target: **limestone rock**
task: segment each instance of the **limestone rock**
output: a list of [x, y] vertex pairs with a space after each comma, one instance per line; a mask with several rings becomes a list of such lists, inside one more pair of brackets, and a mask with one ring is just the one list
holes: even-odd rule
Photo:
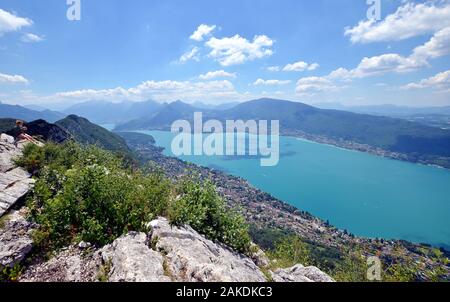
[[266, 255], [262, 250], [258, 248], [257, 252], [254, 253], [251, 257], [251, 258], [256, 265], [261, 268], [268, 267], [269, 263], [270, 262], [268, 257]]
[[191, 228], [187, 226], [182, 228], [171, 227], [166, 219], [161, 218], [150, 223], [152, 227], [151, 239], [156, 249], [165, 255], [168, 270], [172, 277], [175, 281], [196, 282], [265, 282], [266, 279], [264, 275], [251, 259], [247, 257], [234, 252], [224, 246], [208, 240]]
[[22, 152], [21, 148], [16, 146], [12, 143], [10, 143], [12, 137], [2, 134], [0, 141], [0, 217], [6, 213], [14, 204], [28, 193], [34, 184], [34, 180], [31, 179], [31, 175], [21, 168], [16, 168], [14, 164], [14, 159], [18, 157]]
[[75, 246], [70, 246], [57, 254], [46, 262], [33, 264], [27, 269], [19, 279], [20, 282], [92, 282], [97, 281], [98, 275], [101, 265], [101, 258], [96, 253], [82, 250]]
[[312, 266], [310, 267], [305, 267], [299, 264], [289, 268], [276, 270], [275, 272], [271, 272], [272, 278], [275, 282], [336, 282], [332, 278], [317, 268]]
[[0, 226], [0, 267], [13, 267], [24, 259], [31, 250], [33, 242], [31, 238], [32, 224], [25, 219], [24, 213], [17, 211], [15, 211], [10, 214], [2, 218], [2, 226]]
[[3, 140], [2, 138], [0, 141], [0, 172], [5, 172], [14, 168], [14, 166], [13, 159], [21, 154], [21, 149], [17, 147], [13, 144], [6, 142], [9, 140], [7, 139]]
[[0, 142], [8, 143], [9, 144], [14, 144], [14, 140], [15, 141], [13, 137], [5, 134], [3, 133], [1, 134], [0, 135]]
[[107, 279], [111, 282], [160, 282], [171, 281], [169, 277], [164, 274], [163, 264], [164, 260], [163, 256], [159, 253], [154, 251], [149, 248], [146, 234], [133, 232], [116, 240], [110, 245], [104, 247], [100, 252], [104, 262], [110, 266], [109, 278]]

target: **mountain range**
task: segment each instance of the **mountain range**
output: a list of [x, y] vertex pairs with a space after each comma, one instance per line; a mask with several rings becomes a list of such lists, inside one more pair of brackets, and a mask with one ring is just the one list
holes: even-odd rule
[[[75, 115], [70, 115], [54, 123], [50, 123], [41, 119], [24, 123], [27, 128], [26, 133], [32, 136], [40, 138], [45, 141], [51, 141], [57, 143], [61, 143], [71, 139], [83, 144], [94, 144], [108, 150], [118, 152], [124, 154], [129, 154], [130, 150], [127, 145], [124, 139], [115, 133], [109, 131], [97, 125], [92, 123], [86, 119]], [[20, 130], [15, 125], [15, 119], [4, 119], [0, 118], [0, 132], [16, 137], [20, 134]]]
[[76, 104], [64, 110], [63, 112], [68, 115], [72, 114], [84, 117], [95, 123], [102, 124], [115, 123], [113, 124], [121, 123], [135, 119], [152, 116], [156, 112], [163, 108], [163, 104], [152, 101], [138, 102], [132, 102], [126, 101], [118, 103], [114, 103], [105, 101], [89, 101], [77, 104]]
[[324, 109], [332, 109], [348, 111], [358, 113], [377, 115], [389, 116], [394, 117], [405, 117], [423, 115], [445, 115], [450, 116], [450, 106], [434, 107], [416, 107], [400, 106], [389, 104], [377, 105], [353, 106], [349, 106], [343, 105], [339, 103], [320, 103], [315, 105], [316, 107]]
[[[282, 134], [304, 133], [308, 135], [319, 136], [336, 141], [347, 141], [395, 152], [407, 154], [411, 157], [422, 160], [431, 157], [450, 157], [450, 131], [421, 124], [397, 118], [356, 113], [338, 110], [321, 109], [298, 102], [270, 99], [260, 99], [239, 104], [227, 110], [203, 110], [203, 120], [216, 119], [224, 122], [228, 120], [279, 120]], [[119, 131], [142, 130], [169, 130], [172, 122], [179, 119], [192, 121], [194, 112], [199, 109], [179, 101], [165, 106], [158, 112], [149, 117], [137, 119], [117, 126], [115, 130]]]
[[[215, 119], [222, 121], [231, 120], [279, 120], [281, 134], [290, 135], [307, 135], [319, 137], [338, 142], [342, 141], [355, 143], [398, 153], [407, 154], [410, 161], [429, 162], [446, 166], [450, 166], [450, 131], [398, 118], [387, 117], [380, 115], [370, 115], [332, 109], [320, 109], [303, 103], [272, 99], [267, 98], [237, 104], [227, 109], [221, 108], [201, 109], [180, 101], [162, 104], [152, 101], [137, 103], [130, 102], [112, 103], [104, 101], [94, 101], [82, 103], [66, 109], [62, 115], [51, 111], [35, 111], [18, 106], [0, 104], [4, 108], [8, 109], [9, 114], [2, 110], [2, 116], [30, 120], [33, 115], [37, 115], [37, 119], [45, 119], [50, 122], [55, 121], [57, 116], [68, 114], [72, 115], [69, 119], [56, 123], [64, 128], [73, 131], [88, 141], [92, 141], [90, 134], [101, 132], [104, 128], [99, 129], [91, 126], [88, 132], [84, 133], [80, 125], [94, 125], [87, 120], [83, 120], [77, 116], [86, 118], [98, 124], [112, 123], [116, 125], [115, 131], [149, 130], [168, 130], [173, 122], [180, 119], [192, 121], [194, 112], [202, 111], [204, 120]], [[113, 148], [120, 150], [125, 150], [127, 144], [115, 142]], [[74, 124], [75, 116], [79, 119]], [[47, 118], [41, 115], [50, 114]]]
[[27, 108], [22, 106], [16, 105], [12, 105], [0, 103], [0, 118], [7, 118], [18, 119], [26, 121], [32, 121], [36, 120], [41, 119], [45, 120], [49, 122], [54, 122], [61, 119], [65, 117], [65, 115], [61, 113], [49, 110], [44, 110], [40, 111]]

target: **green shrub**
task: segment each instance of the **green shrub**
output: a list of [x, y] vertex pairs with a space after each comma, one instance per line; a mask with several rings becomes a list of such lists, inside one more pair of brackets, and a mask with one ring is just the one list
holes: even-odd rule
[[34, 144], [26, 144], [23, 150], [22, 156], [16, 160], [16, 165], [20, 166], [27, 170], [29, 172], [34, 174], [35, 173], [41, 168], [44, 162], [45, 155], [44, 153], [44, 149]]
[[191, 179], [187, 179], [182, 181], [179, 198], [172, 204], [169, 217], [172, 224], [180, 226], [187, 224], [200, 233], [205, 235], [209, 239], [219, 241], [242, 253], [248, 253], [251, 245], [251, 242], [247, 225], [244, 218], [236, 212], [225, 208], [225, 203], [217, 193], [211, 182], [207, 181], [202, 184], [200, 181], [194, 181]]
[[19, 264], [17, 264], [13, 267], [4, 267], [0, 266], [0, 282], [16, 282], [22, 273], [23, 269], [23, 267]]
[[307, 266], [311, 264], [310, 251], [307, 244], [301, 240], [298, 236], [294, 235], [292, 236], [284, 237], [277, 242], [275, 249], [269, 252], [269, 256], [272, 260], [276, 260], [273, 264], [278, 268], [286, 268], [291, 267], [297, 264], [301, 264]]
[[39, 176], [28, 202], [31, 211], [31, 215], [40, 226], [33, 236], [37, 245], [46, 250], [51, 250], [65, 245], [73, 241], [85, 241], [100, 245], [107, 244], [128, 231], [147, 231], [146, 224], [156, 216], [165, 214], [171, 193], [170, 183], [160, 175], [156, 174], [145, 176], [139, 173], [124, 168], [120, 160], [110, 153], [95, 147], [82, 147], [71, 142], [62, 146], [49, 144], [44, 147], [39, 151], [33, 147], [32, 152], [23, 154], [21, 163], [27, 163], [30, 156], [34, 157], [35, 153], [41, 154]]
[[[33, 234], [34, 241], [45, 253], [74, 242], [83, 240], [99, 246], [110, 243], [118, 237], [130, 231], [147, 231], [147, 223], [159, 216], [169, 216], [171, 223], [178, 225], [188, 224], [211, 240], [219, 241], [244, 254], [249, 251], [251, 241], [244, 218], [235, 211], [227, 209], [224, 202], [219, 196], [211, 183], [188, 180], [180, 181], [181, 185], [176, 186], [164, 177], [162, 173], [153, 172], [147, 175], [138, 170], [128, 169], [121, 159], [111, 153], [93, 146], [81, 146], [73, 142], [69, 142], [62, 145], [48, 144], [43, 147], [27, 147], [27, 151], [18, 161], [23, 167], [29, 167], [38, 178], [31, 195], [28, 200], [31, 216], [40, 226]], [[181, 197], [171, 202], [173, 193], [177, 194]]]
[[363, 282], [367, 281], [367, 276], [368, 266], [366, 262], [366, 258], [362, 256], [362, 253], [357, 250], [351, 252], [350, 249], [347, 253], [343, 253], [343, 255], [337, 266], [331, 273], [332, 277], [339, 282]]

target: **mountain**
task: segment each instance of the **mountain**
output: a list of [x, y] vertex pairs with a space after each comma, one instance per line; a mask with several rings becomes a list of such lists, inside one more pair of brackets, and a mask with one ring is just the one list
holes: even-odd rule
[[199, 109], [192, 106], [181, 101], [177, 101], [172, 103], [163, 105], [163, 107], [158, 112], [153, 115], [149, 117], [145, 117], [128, 122], [117, 126], [114, 130], [116, 131], [120, 131], [129, 129], [133, 130], [140, 129], [148, 129], [152, 128], [165, 129], [170, 128], [171, 124], [175, 121], [180, 119], [189, 120], [193, 119], [194, 112], [199, 111]]
[[16, 105], [11, 105], [0, 103], [0, 118], [9, 118], [18, 119], [26, 121], [31, 121], [39, 119], [42, 119], [50, 122], [54, 122], [64, 117], [64, 114], [50, 110], [38, 111], [26, 108], [22, 106]]
[[4, 133], [9, 130], [13, 129], [16, 125], [16, 121], [15, 119], [7, 118], [0, 118], [0, 133]]
[[[450, 131], [400, 119], [388, 117], [354, 113], [350, 112], [337, 110], [321, 109], [301, 103], [282, 100], [268, 99], [260, 99], [239, 104], [231, 109], [203, 111], [204, 119], [217, 119], [222, 121], [231, 120], [279, 120], [281, 134], [290, 135], [297, 135], [304, 134], [323, 137], [337, 142], [344, 141], [367, 145], [393, 152], [408, 154], [415, 160], [431, 157], [450, 157]], [[115, 129], [122, 131], [141, 129], [169, 129], [173, 121], [180, 119], [192, 120], [195, 108], [181, 102], [177, 102], [165, 106], [159, 113], [152, 117], [135, 120], [119, 126]]]
[[232, 108], [240, 103], [238, 102], [233, 102], [215, 105], [211, 104], [207, 104], [200, 102], [195, 102], [191, 104], [194, 107], [199, 109], [216, 110], [224, 110]]
[[30, 105], [26, 105], [22, 106], [24, 107], [31, 110], [38, 111], [44, 111], [48, 109], [48, 108], [45, 107], [40, 105], [31, 104]]
[[[37, 120], [35, 121], [24, 124], [27, 128], [26, 133], [34, 137], [40, 138], [45, 141], [51, 141], [57, 143], [61, 143], [71, 138], [71, 135], [66, 131], [60, 127], [54, 124], [49, 123], [44, 120]], [[14, 127], [10, 128], [6, 133], [7, 134], [16, 137], [20, 134], [20, 129], [16, 128], [14, 123]]]
[[301, 131], [313, 135], [318, 135], [337, 140], [341, 139], [385, 149], [393, 152], [429, 154], [431, 155], [450, 156], [450, 131], [427, 126], [421, 124], [394, 118], [353, 113], [345, 111], [320, 109], [300, 103], [270, 99], [261, 99], [242, 104], [218, 114], [224, 119], [248, 119], [279, 120], [282, 133], [294, 131]]
[[125, 141], [119, 136], [97, 125], [92, 123], [88, 120], [84, 118], [75, 115], [71, 115], [63, 119], [58, 121], [54, 123], [72, 135], [75, 140], [81, 143], [86, 144], [96, 144], [108, 150], [121, 152], [125, 153], [129, 153], [129, 149]]
[[367, 114], [388, 116], [395, 117], [406, 117], [420, 115], [450, 115], [450, 106], [436, 107], [416, 107], [400, 106], [389, 104], [376, 105], [354, 106], [346, 106], [339, 103], [323, 103], [321, 104], [316, 104], [317, 107], [324, 109], [333, 109], [349, 111], [357, 113], [362, 113]]
[[137, 102], [130, 102], [126, 101], [118, 103], [114, 103], [106, 101], [87, 101], [89, 102], [80, 103], [72, 106], [63, 111], [67, 114], [72, 114], [84, 117], [98, 124], [103, 124], [114, 123], [114, 124], [123, 123], [135, 119], [152, 116], [156, 112], [161, 109], [163, 105], [153, 101]]

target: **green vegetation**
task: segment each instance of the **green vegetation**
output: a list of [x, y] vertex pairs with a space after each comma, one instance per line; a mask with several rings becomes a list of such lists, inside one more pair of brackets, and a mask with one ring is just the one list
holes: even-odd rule
[[172, 205], [169, 216], [172, 223], [176, 225], [188, 224], [189, 225], [212, 240], [220, 241], [240, 252], [244, 253], [248, 253], [251, 245], [250, 237], [248, 232], [248, 228], [243, 217], [236, 212], [226, 209], [224, 200], [217, 194], [214, 186], [208, 181], [202, 184], [191, 179], [184, 179], [179, 188], [180, 197]]
[[17, 281], [21, 274], [22, 274], [23, 268], [20, 264], [18, 264], [13, 267], [0, 267], [0, 282], [13, 282]]
[[109, 275], [111, 271], [112, 261], [110, 260], [108, 260], [100, 267], [99, 272], [97, 276], [97, 280], [100, 282], [108, 282], [109, 280]]
[[290, 236], [282, 239], [278, 242], [274, 250], [269, 253], [270, 258], [277, 261], [275, 263], [276, 267], [288, 268], [300, 263], [301, 264], [307, 266], [311, 264], [310, 251], [306, 243], [301, 240], [298, 236]]
[[72, 142], [61, 146], [48, 144], [43, 148], [30, 145], [24, 150], [24, 156], [19, 161], [28, 169], [32, 168], [39, 176], [29, 202], [33, 218], [39, 223], [40, 229], [34, 233], [34, 238], [37, 244], [45, 249], [52, 249], [61, 247], [73, 241], [86, 241], [100, 246], [111, 242], [121, 235], [129, 231], [146, 231], [146, 224], [155, 217], [163, 214], [168, 205], [170, 193], [169, 182], [156, 174], [147, 176], [125, 169], [121, 164], [119, 159], [110, 153], [94, 147], [81, 147]]
[[[332, 276], [336, 281], [343, 282], [366, 282], [369, 266], [367, 262], [367, 258], [371, 253], [355, 245], [339, 249], [314, 243], [285, 230], [266, 228], [262, 228], [252, 225], [250, 229], [250, 233], [254, 242], [267, 250], [267, 254], [271, 261], [270, 266], [272, 269], [283, 268], [287, 268], [299, 263], [306, 266], [310, 265], [315, 266]], [[441, 265], [437, 266], [428, 266], [424, 263], [416, 262], [402, 245], [395, 245], [389, 257], [381, 257], [380, 261], [382, 265], [381, 275], [382, 281], [393, 282], [410, 282], [418, 280], [418, 274], [422, 271], [426, 279], [432, 281], [440, 281], [445, 280], [447, 272], [444, 267], [450, 262], [439, 249], [431, 248], [422, 248], [421, 253], [429, 259]]]
[[[129, 168], [120, 157], [94, 146], [81, 146], [73, 142], [67, 142], [61, 145], [49, 143], [42, 148], [31, 144], [26, 146], [22, 156], [17, 162], [37, 177], [36, 184], [28, 201], [32, 219], [38, 223], [40, 227], [32, 236], [39, 250], [43, 252], [50, 252], [74, 242], [85, 241], [100, 246], [110, 243], [118, 237], [130, 231], [148, 231], [147, 223], [159, 216], [168, 216], [174, 225], [189, 224], [196, 230], [210, 239], [220, 241], [241, 252], [247, 251], [250, 245], [250, 239], [247, 227], [242, 216], [231, 210], [226, 209], [224, 203], [211, 184], [184, 180], [177, 184], [173, 184], [159, 173], [144, 174], [141, 170]], [[180, 196], [176, 200], [173, 196]]]

